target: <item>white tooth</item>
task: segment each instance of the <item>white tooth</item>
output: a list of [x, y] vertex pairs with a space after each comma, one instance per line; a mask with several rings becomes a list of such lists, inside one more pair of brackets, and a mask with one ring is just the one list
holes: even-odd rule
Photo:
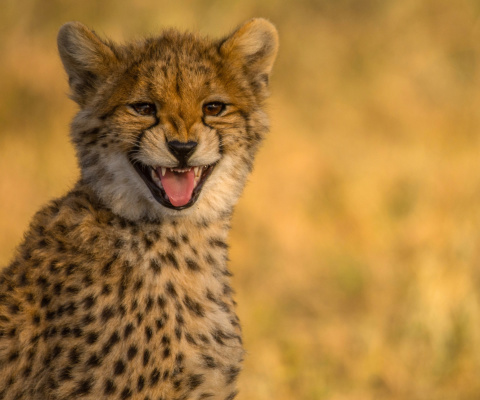
[[195, 167], [194, 168], [194, 173], [195, 177], [198, 177], [199, 175], [199, 167], [197, 166]]
[[166, 172], [166, 167], [161, 167], [162, 176], [165, 176]]
[[157, 174], [153, 169], [151, 175], [153, 181], [159, 186], [161, 187], [162, 186], [161, 183], [160, 179], [158, 178]]

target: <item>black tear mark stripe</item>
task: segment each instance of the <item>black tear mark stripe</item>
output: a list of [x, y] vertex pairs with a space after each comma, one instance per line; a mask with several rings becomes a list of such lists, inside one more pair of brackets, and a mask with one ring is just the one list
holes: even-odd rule
[[155, 122], [151, 125], [140, 132], [137, 136], [135, 140], [135, 143], [129, 154], [130, 157], [136, 152], [140, 149], [141, 143], [143, 139], [143, 138], [147, 132], [148, 131], [153, 128], [160, 124], [160, 119], [156, 114], [155, 117]]

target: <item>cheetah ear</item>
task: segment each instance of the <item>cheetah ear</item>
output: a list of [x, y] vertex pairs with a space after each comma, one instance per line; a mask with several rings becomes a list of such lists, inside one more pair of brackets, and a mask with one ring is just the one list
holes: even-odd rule
[[278, 34], [274, 25], [265, 19], [261, 18], [256, 18], [248, 21], [240, 27], [221, 43], [220, 52], [236, 67], [241, 67], [253, 78], [255, 83], [265, 86], [268, 84], [268, 78], [271, 72], [278, 50]]
[[69, 84], [72, 91], [72, 99], [77, 102], [80, 106], [84, 106], [95, 92], [99, 83], [107, 77], [117, 59], [112, 49], [113, 45], [108, 45], [100, 39], [97, 35], [82, 24], [78, 22], [70, 22], [63, 25], [60, 29], [57, 38], [59, 53], [65, 69], [69, 78]]

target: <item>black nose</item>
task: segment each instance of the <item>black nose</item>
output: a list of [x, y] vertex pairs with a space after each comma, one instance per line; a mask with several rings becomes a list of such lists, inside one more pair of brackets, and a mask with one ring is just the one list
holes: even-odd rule
[[197, 145], [197, 142], [194, 141], [182, 142], [174, 140], [166, 143], [170, 151], [178, 160], [181, 165], [186, 165], [187, 160], [194, 152]]

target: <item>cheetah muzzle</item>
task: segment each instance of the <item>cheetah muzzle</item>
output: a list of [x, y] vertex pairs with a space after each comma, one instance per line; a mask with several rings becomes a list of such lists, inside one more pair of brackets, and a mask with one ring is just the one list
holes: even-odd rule
[[189, 166], [181, 168], [172, 168], [157, 166], [148, 166], [139, 162], [131, 161], [136, 170], [151, 192], [156, 201], [166, 207], [177, 210], [181, 210], [192, 206], [197, 200], [204, 184], [214, 169], [215, 164], [202, 166]]

